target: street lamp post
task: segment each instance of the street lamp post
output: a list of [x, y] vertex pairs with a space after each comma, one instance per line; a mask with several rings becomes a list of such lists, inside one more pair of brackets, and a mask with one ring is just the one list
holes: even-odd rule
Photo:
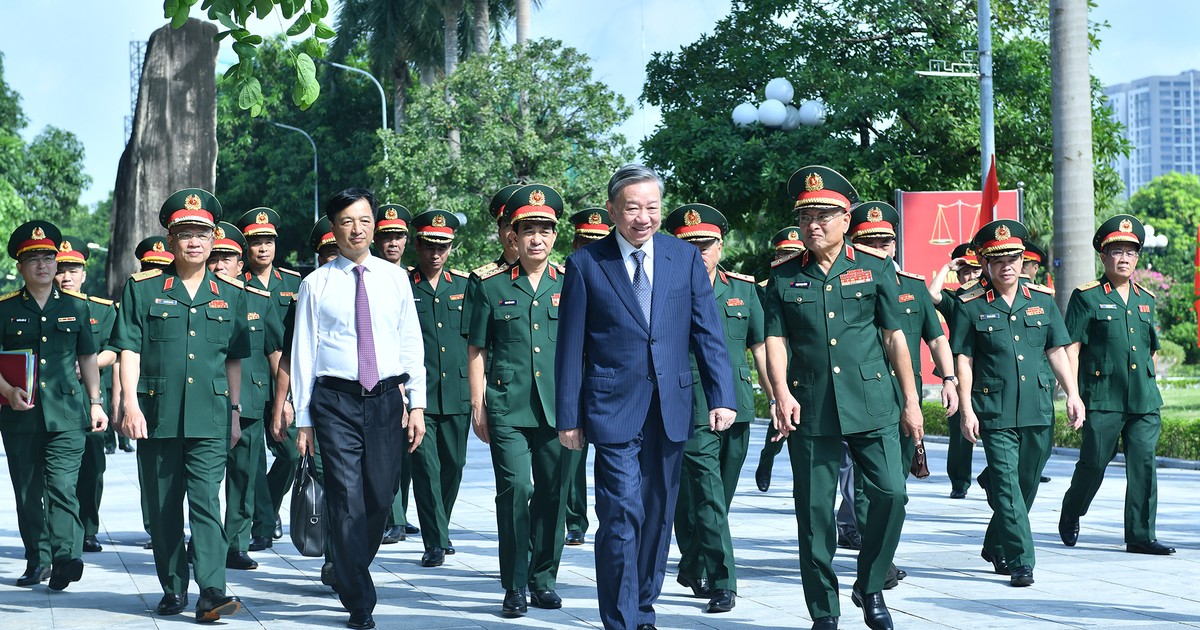
[[[317, 148], [313, 139], [308, 133], [301, 129], [296, 127], [268, 120], [266, 122], [277, 127], [297, 132], [303, 135], [308, 141], [312, 147], [313, 153], [314, 194], [314, 225], [319, 219], [319, 187], [318, 164], [318, 155]], [[316, 260], [315, 254], [313, 259]]]
[[[370, 73], [364, 70], [347, 65], [321, 59], [317, 59], [318, 62], [338, 68], [363, 75], [370, 79], [374, 83], [378, 90], [381, 98], [381, 130], [387, 130], [386, 95], [381, 83]], [[383, 155], [386, 163], [387, 158], [387, 147], [385, 142], [383, 148]]]
[[732, 112], [732, 119], [736, 126], [745, 126], [758, 122], [771, 129], [794, 130], [801, 126], [818, 126], [824, 123], [826, 115], [824, 103], [820, 99], [803, 101], [798, 108], [791, 104], [794, 95], [794, 88], [786, 78], [773, 78], [765, 87], [766, 100], [757, 106], [750, 102], [739, 104]]

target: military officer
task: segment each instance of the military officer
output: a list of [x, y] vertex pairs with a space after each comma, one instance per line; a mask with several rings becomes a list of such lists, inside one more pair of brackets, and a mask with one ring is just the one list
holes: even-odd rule
[[[113, 366], [116, 361], [116, 354], [109, 344], [116, 313], [112, 300], [82, 294], [81, 289], [87, 277], [85, 267], [91, 253], [83, 240], [72, 236], [64, 236], [56, 256], [57, 268], [54, 278], [57, 288], [64, 293], [87, 300], [88, 324], [96, 342], [97, 351], [97, 365], [100, 370], [100, 380], [105, 412], [109, 415], [113, 402], [111, 389]], [[101, 552], [102, 547], [97, 538], [99, 523], [99, 510], [104, 488], [103, 476], [106, 470], [105, 445], [107, 430], [102, 432], [89, 431], [85, 435], [85, 446], [80, 466], [77, 493], [83, 536], [83, 552]]]
[[469, 274], [448, 268], [447, 262], [459, 224], [457, 216], [442, 210], [429, 210], [416, 216], [410, 223], [419, 265], [410, 272], [416, 310], [423, 334], [426, 372], [432, 377], [427, 380], [427, 399], [425, 413], [426, 436], [414, 453], [412, 468], [412, 484], [425, 550], [421, 562], [424, 567], [442, 566], [446, 554], [454, 553], [448, 530], [450, 517], [459, 491], [466, 454], [466, 443], [469, 426], [469, 388], [467, 374], [467, 347], [462, 316]]
[[[970, 243], [961, 243], [952, 250], [949, 261], [939, 269], [931, 281], [928, 291], [934, 305], [953, 337], [954, 310], [958, 304], [955, 296], [970, 290], [976, 285], [982, 272], [978, 256]], [[961, 422], [961, 411], [948, 417], [947, 423], [950, 430], [946, 467], [951, 486], [950, 499], [961, 499], [966, 498], [972, 476], [973, 443], [969, 441], [956, 428]], [[944, 283], [951, 280], [950, 273], [955, 273], [954, 279], [960, 285], [954, 290], [944, 288]]]
[[1038, 285], [1020, 282], [1021, 257], [1027, 232], [1023, 225], [1013, 220], [997, 220], [984, 225], [974, 236], [973, 244], [986, 266], [985, 275], [976, 286], [957, 297], [951, 339], [957, 362], [963, 435], [973, 443], [982, 435], [988, 465], [979, 479], [993, 510], [980, 556], [992, 563], [996, 573], [1009, 575], [1012, 587], [1033, 585], [1034, 549], [1028, 514], [1038, 489], [1040, 473], [1049, 456], [1053, 435], [1051, 410], [1046, 408], [1050, 399], [1042, 394], [1051, 384], [1039, 370], [1044, 355], [1067, 391], [1067, 413], [1077, 429], [1082, 422], [1084, 409], [1075, 387], [1074, 368], [1065, 349], [1070, 339], [1050, 293]]
[[554, 610], [563, 604], [555, 589], [564, 536], [565, 459], [555, 424], [554, 364], [562, 270], [549, 260], [557, 233], [556, 224], [563, 208], [560, 194], [548, 186], [533, 184], [515, 190], [504, 210], [514, 231], [520, 261], [509, 269], [499, 268], [482, 277], [472, 298], [468, 345], [472, 429], [490, 447], [495, 475], [501, 582], [506, 591], [501, 611], [510, 617], [527, 613], [527, 603]]
[[[671, 212], [663, 221], [664, 230], [699, 247], [718, 306], [730, 362], [733, 368], [738, 403], [736, 419], [731, 427], [721, 432], [711, 431], [705, 394], [693, 358], [695, 431], [685, 444], [681, 485], [675, 513], [675, 533], [681, 556], [676, 580], [700, 596], [709, 595], [707, 611], [711, 613], [729, 612], [735, 607], [737, 588], [736, 570], [729, 525], [729, 510], [749, 445], [750, 423], [754, 416], [754, 392], [747, 350], [752, 354], [755, 366], [760, 372], [766, 372], [762, 306], [759, 301], [754, 278], [722, 270], [719, 266], [730, 224], [716, 208], [703, 204], [687, 204]], [[765, 393], [769, 399], [774, 399], [769, 388]]]
[[464, 321], [472, 321], [472, 316], [469, 309], [477, 300], [473, 299], [480, 278], [502, 267], [506, 268], [517, 261], [518, 257], [515, 245], [512, 241], [512, 228], [504, 212], [505, 206], [513, 191], [521, 188], [522, 184], [510, 184], [496, 192], [491, 199], [487, 210], [489, 219], [495, 221], [497, 228], [497, 236], [502, 248], [501, 254], [493, 261], [484, 264], [472, 270], [469, 284], [467, 302], [464, 312]]
[[10, 236], [7, 249], [25, 283], [22, 289], [0, 296], [0, 351], [30, 351], [36, 359], [37, 379], [29, 390], [24, 382], [10, 383], [0, 376], [0, 395], [7, 401], [0, 409], [0, 428], [17, 506], [17, 520], [27, 563], [26, 572], [17, 579], [17, 586], [31, 586], [49, 578], [49, 589], [59, 591], [81, 578], [84, 567], [81, 557], [83, 536], [76, 490], [87, 430], [103, 432], [107, 423], [96, 358], [97, 346], [90, 329], [87, 300], [55, 289], [56, 253], [62, 239], [58, 228], [45, 221], [35, 220], [21, 224]]
[[[273, 305], [270, 314], [278, 330], [282, 330], [284, 318], [298, 290], [301, 278], [298, 272], [274, 265], [280, 215], [269, 207], [258, 207], [243, 213], [236, 221], [236, 230], [225, 229], [229, 238], [236, 239], [235, 231], [239, 231], [242, 237], [244, 270], [241, 274], [229, 274], [255, 289], [268, 292]], [[273, 539], [283, 538], [279, 510], [291, 487], [298, 462], [294, 431], [283, 443], [274, 439], [265, 423], [249, 421], [243, 413], [243, 426], [253, 425], [254, 430], [260, 432], [274, 458], [270, 469], [266, 464], [266, 452], [254, 437], [249, 446], [258, 459], [254, 476], [255, 488], [252, 494], [254, 500], [253, 519], [248, 547], [240, 550], [259, 551], [271, 547]], [[274, 407], [270, 397], [271, 389], [268, 384], [266, 409]], [[262, 332], [266, 323], [260, 319], [255, 332]], [[267, 313], [261, 305], [251, 309], [261, 315]], [[259, 350], [254, 348], [255, 361], [259, 361]], [[235, 533], [227, 532], [232, 544]], [[248, 294], [249, 301], [257, 299]], [[248, 565], [243, 560], [237, 564]]]
[[[836, 627], [840, 611], [832, 559], [836, 538], [832, 511], [843, 439], [847, 442], [858, 473], [863, 476], [867, 505], [852, 601], [863, 609], [864, 619], [870, 628], [892, 628], [891, 618], [881, 593], [899, 538], [905, 512], [899, 448], [899, 425], [916, 439], [922, 438], [923, 422], [916, 385], [910, 370], [896, 370], [896, 379], [890, 378], [888, 365], [911, 365], [899, 313], [899, 287], [893, 262], [885, 254], [868, 248], [857, 249], [844, 243], [850, 225], [849, 208], [858, 199], [854, 188], [837, 171], [819, 165], [797, 170], [788, 182], [807, 250], [776, 262], [765, 292], [768, 365], [778, 407], [776, 425], [789, 444], [794, 479], [809, 479], [808, 483], [795, 483], [796, 514], [801, 533], [800, 566], [806, 601], [816, 629]], [[903, 392], [903, 410], [897, 408], [896, 382]]]
[[[257, 482], [264, 472], [260, 466], [265, 452], [265, 432], [261, 425], [271, 392], [273, 376], [278, 369], [282, 343], [282, 322], [275, 312], [275, 301], [270, 293], [246, 284], [247, 318], [251, 354], [242, 363], [241, 395], [242, 411], [240, 415], [241, 437], [229, 452], [226, 470], [226, 497], [225, 530], [229, 545], [226, 557], [226, 569], [255, 570], [259, 564], [248, 555], [251, 534], [251, 526], [256, 503]], [[246, 240], [237, 226], [220, 221], [214, 231], [214, 245], [208, 260], [208, 271], [234, 278], [240, 277], [243, 268], [242, 257], [246, 251]]]
[[[1047, 253], [1031, 241], [1025, 243], [1026, 249], [1022, 256], [1021, 278], [1023, 282], [1037, 282], [1039, 271], [1047, 257]], [[1057, 386], [1057, 382], [1052, 382], [1051, 386], [1043, 390], [1043, 395], [1050, 396], [1050, 406], [1053, 407], [1053, 397]], [[1053, 373], [1048, 363], [1044, 362], [1040, 369], [1044, 376], [1053, 381]], [[1040, 477], [1040, 483], [1048, 483], [1053, 479], [1043, 473]], [[1046, 287], [1050, 290], [1051, 295], [1055, 294], [1052, 287]]]
[[159, 211], [160, 222], [168, 231], [168, 242], [176, 257], [172, 266], [134, 274], [125, 285], [113, 345], [121, 350], [121, 377], [125, 398], [121, 432], [139, 441], [138, 458], [147, 498], [156, 570], [164, 594], [156, 609], [161, 616], [181, 613], [188, 605], [188, 565], [184, 550], [183, 502], [186, 493], [195, 558], [195, 578], [201, 590], [195, 609], [197, 621], [208, 622], [236, 613], [241, 607], [239, 599], [225, 594], [225, 560], [228, 544], [222, 522], [218, 489], [225, 474], [228, 450], [240, 437], [241, 360], [249, 356], [246, 295], [242, 281], [209, 272], [206, 266], [222, 210], [216, 198], [202, 189], [184, 189], [169, 196]]
[[1078, 540], [1080, 516], [1085, 515], [1103, 480], [1105, 468], [1117, 453], [1117, 437], [1121, 437], [1127, 481], [1125, 500], [1124, 537], [1127, 552], [1157, 555], [1174, 554], [1175, 549], [1157, 541], [1155, 529], [1157, 489], [1155, 450], [1161, 429], [1160, 409], [1162, 400], [1156, 380], [1155, 356], [1159, 346], [1155, 313], [1155, 294], [1131, 280], [1145, 236], [1143, 224], [1134, 216], [1121, 214], [1103, 222], [1092, 240], [1105, 270], [1099, 279], [1080, 286], [1071, 295], [1065, 322], [1072, 342], [1067, 349], [1079, 371], [1079, 386], [1087, 412], [1079, 458], [1070, 485], [1063, 500], [1059, 526], [1060, 537], [1067, 546], [1074, 546]]
[[[567, 460], [566, 521], [566, 530], [565, 545], [574, 546], [583, 545], [589, 524], [587, 517], [588, 500], [587, 479], [587, 464], [588, 446], [585, 442], [581, 451], [568, 450], [565, 454]], [[592, 207], [574, 213], [568, 219], [574, 227], [572, 250], [576, 250], [607, 235], [614, 226], [606, 208]]]
[[[778, 434], [773, 425], [768, 427], [766, 438], [755, 473], [756, 485], [760, 492], [768, 492], [770, 485], [774, 459], [781, 451], [786, 441], [775, 439]], [[806, 248], [800, 238], [801, 228], [797, 226], [787, 226], [776, 233], [772, 239], [773, 253], [773, 262], [802, 250]], [[759, 303], [765, 303], [765, 288], [769, 280], [763, 280], [758, 285]], [[768, 381], [766, 374], [760, 373], [760, 384], [765, 392]], [[776, 405], [774, 400], [769, 400], [771, 415], [770, 420], [774, 420]]]
[[167, 238], [161, 236], [151, 236], [141, 240], [135, 250], [135, 255], [138, 259], [140, 264], [140, 272], [156, 268], [164, 269], [174, 261], [174, 254], [168, 250]]

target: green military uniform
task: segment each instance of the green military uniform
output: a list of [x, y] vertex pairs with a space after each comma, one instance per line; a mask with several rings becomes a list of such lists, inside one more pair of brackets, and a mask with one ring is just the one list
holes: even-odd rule
[[[427, 387], [425, 414], [426, 436], [413, 454], [413, 491], [425, 550], [450, 549], [449, 522], [461, 483], [466, 454], [466, 443], [469, 426], [469, 390], [467, 368], [467, 343], [463, 333], [469, 323], [462, 318], [468, 283], [468, 275], [454, 270], [442, 270], [436, 286], [417, 269], [410, 273], [415, 306], [423, 337]], [[440, 210], [430, 210], [417, 216], [411, 223], [416, 239], [434, 244], [450, 244], [459, 225], [458, 219], [451, 213]]]
[[[565, 545], [583, 545], [585, 532], [589, 529], [588, 513], [587, 466], [589, 445], [585, 442], [579, 451], [569, 449], [563, 454], [567, 459], [567, 480], [565, 524], [567, 532]], [[613, 224], [606, 208], [592, 207], [574, 213], [568, 219], [575, 228], [573, 247], [577, 248], [604, 237], [611, 231]]]
[[[791, 352], [786, 381], [800, 408], [800, 426], [788, 437], [794, 479], [809, 481], [795, 484], [794, 492], [800, 535], [800, 566], [806, 600], [812, 619], [840, 615], [836, 579], [831, 563], [837, 537], [832, 510], [842, 455], [841, 440], [847, 441], [856, 469], [864, 478], [868, 509], [861, 529], [863, 544], [859, 555], [856, 588], [866, 595], [881, 592], [899, 539], [905, 511], [898, 433], [900, 414], [879, 331], [900, 329], [898, 286], [893, 262], [876, 250], [844, 247], [825, 272], [808, 250], [777, 261], [766, 289], [766, 336], [784, 338]], [[788, 185], [799, 212], [807, 209], [846, 210], [858, 197], [848, 181], [826, 167], [806, 167], [793, 175]]]
[[[1050, 454], [1053, 434], [1051, 399], [1045, 392], [1052, 384], [1041, 371], [1047, 351], [1070, 342], [1061, 315], [1047, 290], [1031, 283], [1019, 284], [1011, 305], [1000, 296], [990, 281], [983, 277], [978, 285], [959, 296], [951, 329], [953, 352], [972, 359], [971, 406], [978, 420], [988, 465], [979, 478], [994, 512], [984, 539], [984, 557], [1014, 569], [1025, 566], [1031, 572], [1036, 563], [1028, 515], [1039, 485], [1040, 474]], [[1020, 252], [1026, 231], [1020, 223], [1004, 219], [984, 225], [974, 239], [977, 252], [984, 256], [1000, 256]]]
[[[485, 396], [491, 452], [495, 477], [501, 585], [510, 592], [528, 587], [534, 591], [554, 590], [564, 541], [565, 458], [555, 425], [554, 367], [560, 293], [563, 280], [560, 268], [549, 262], [534, 290], [520, 262], [508, 269], [498, 269], [480, 280], [470, 308], [471, 318], [467, 338], [469, 345], [484, 349], [488, 355]], [[560, 195], [548, 186], [532, 185], [519, 188], [512, 197], [521, 199], [522, 204], [509, 203], [506, 210], [512, 222], [533, 221], [556, 222], [563, 206]]]
[[[1155, 451], [1161, 428], [1160, 408], [1163, 403], [1156, 379], [1154, 356], [1159, 348], [1156, 320], [1155, 294], [1131, 280], [1126, 298], [1115, 289], [1119, 285], [1105, 275], [1076, 289], [1071, 296], [1065, 321], [1072, 342], [1080, 343], [1078, 366], [1079, 391], [1087, 412], [1079, 458], [1062, 504], [1062, 519], [1077, 529], [1079, 517], [1085, 515], [1102, 482], [1106, 466], [1117, 453], [1117, 437], [1121, 438], [1127, 478], [1124, 519], [1124, 539], [1127, 544], [1149, 543], [1156, 540], [1157, 485]], [[1128, 215], [1117, 215], [1100, 227], [1093, 242], [1098, 252], [1109, 243], [1131, 243], [1141, 247], [1145, 232], [1140, 220]]]
[[[963, 498], [971, 485], [973, 452], [974, 444], [965, 438], [957, 428], [961, 423], [961, 410], [946, 418], [949, 429], [946, 469], [951, 485], [951, 498]], [[963, 284], [954, 290], [942, 289], [942, 300], [936, 306], [948, 328], [951, 339], [954, 334], [955, 311], [958, 304], [957, 297], [973, 289], [977, 284], [977, 279]], [[955, 247], [951, 254], [951, 259], [965, 258], [968, 263], [978, 267], [979, 263], [976, 252], [968, 242]]]
[[[253, 441], [264, 440], [274, 459], [269, 469], [266, 464], [266, 450], [254, 447], [258, 459], [255, 476], [253, 521], [250, 531], [252, 550], [269, 547], [275, 533], [280, 508], [291, 487], [299, 460], [296, 444], [297, 428], [290, 426], [283, 442], [276, 441], [270, 433], [268, 422], [254, 423], [254, 430], [263, 436], [254, 436]], [[272, 302], [271, 316], [279, 330], [283, 330], [283, 321], [294, 300], [301, 281], [300, 273], [272, 265], [266, 284], [250, 270], [245, 270], [241, 278], [247, 286], [268, 293]], [[279, 214], [271, 208], [259, 207], [243, 213], [235, 223], [245, 240], [255, 236], [277, 237], [277, 227], [280, 223]], [[273, 375], [267, 382], [262, 421], [273, 404]]]
[[[32, 393], [32, 409], [17, 411], [9, 404], [0, 407], [0, 428], [16, 502], [17, 522], [27, 562], [26, 576], [34, 575], [30, 585], [44, 579], [44, 569], [53, 566], [55, 572], [70, 571], [74, 582], [82, 571], [82, 530], [76, 489], [85, 442], [85, 434], [91, 423], [85, 388], [76, 375], [77, 358], [97, 353], [96, 341], [89, 328], [88, 300], [52, 288], [44, 306], [39, 306], [27, 287], [0, 296], [0, 351], [31, 351], [35, 357], [36, 378]], [[57, 228], [46, 221], [30, 221], [16, 228], [8, 243], [8, 253], [14, 260], [29, 252], [55, 253], [62, 238]], [[17, 382], [9, 385], [23, 390], [26, 384]], [[51, 585], [59, 590], [65, 586], [52, 580]]]
[[[746, 350], [764, 342], [762, 309], [753, 277], [717, 270], [713, 285], [737, 392], [737, 412], [734, 424], [725, 431], [715, 432], [710, 429], [708, 407], [694, 356], [692, 362], [694, 377], [694, 433], [684, 446], [682, 479], [674, 517], [676, 539], [680, 549], [679, 575], [684, 582], [707, 577], [711, 589], [737, 591], [736, 570], [729, 524], [729, 510], [748, 448], [750, 423], [754, 416], [753, 380]], [[671, 212], [663, 221], [663, 227], [678, 237], [703, 247], [717, 246], [729, 229], [729, 223], [718, 210], [703, 204], [687, 204]]]
[[[225, 559], [228, 543], [223, 525], [218, 491], [225, 474], [231, 427], [231, 402], [225, 362], [249, 357], [246, 292], [240, 281], [206, 271], [194, 296], [172, 268], [135, 273], [125, 285], [113, 346], [140, 356], [140, 369], [134, 394], [145, 418], [148, 438], [139, 441], [137, 452], [150, 512], [150, 526], [157, 574], [165, 596], [184, 595], [188, 590], [188, 563], [184, 550], [183, 501], [186, 493], [195, 558], [195, 578], [202, 591], [215, 588], [222, 595], [225, 590]], [[163, 227], [185, 224], [212, 229], [220, 214], [219, 202], [206, 191], [185, 189], [170, 196], [159, 213]]]

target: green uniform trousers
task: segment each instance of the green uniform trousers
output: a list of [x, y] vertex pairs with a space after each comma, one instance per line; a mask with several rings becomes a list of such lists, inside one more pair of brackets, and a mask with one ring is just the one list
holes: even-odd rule
[[104, 432], [90, 432], [85, 432], [84, 447], [80, 463], [78, 481], [76, 491], [83, 536], [97, 536], [99, 527], [99, 511], [104, 488], [103, 476], [106, 470], [105, 439]]
[[1028, 514], [1040, 485], [1040, 476], [1049, 457], [1053, 438], [1053, 427], [1047, 425], [981, 431], [988, 466], [980, 473], [980, 484], [990, 487], [989, 504], [993, 511], [984, 539], [984, 549], [994, 556], [1005, 558], [1010, 567], [1035, 566], [1034, 546]]
[[1156, 540], [1157, 480], [1155, 451], [1161, 430], [1161, 419], [1158, 411], [1142, 414], [1133, 414], [1116, 411], [1089, 411], [1082, 429], [1082, 441], [1079, 458], [1070, 485], [1063, 500], [1062, 509], [1064, 514], [1077, 517], [1085, 515], [1103, 480], [1106, 466], [1116, 456], [1118, 436], [1123, 444], [1127, 480], [1124, 519], [1125, 543], [1138, 543]]
[[799, 553], [802, 583], [811, 618], [840, 615], [837, 581], [832, 561], [836, 545], [836, 528], [832, 506], [838, 490], [839, 467], [842, 459], [841, 440], [847, 441], [856, 470], [862, 477], [866, 504], [866, 514], [861, 531], [863, 543], [858, 558], [856, 583], [864, 593], [881, 592], [899, 541], [905, 513], [898, 433], [898, 425], [891, 425], [873, 431], [842, 436], [804, 436], [796, 432], [788, 437], [794, 484], [793, 492], [799, 536]]
[[2, 436], [17, 507], [17, 521], [27, 562], [43, 566], [57, 565], [80, 557], [82, 553], [82, 532], [76, 488], [85, 440], [84, 430], [28, 433], [4, 432]]
[[225, 502], [226, 509], [224, 523], [229, 553], [247, 552], [250, 542], [252, 521], [255, 514], [258, 480], [261, 475], [261, 455], [265, 452], [263, 424], [263, 419], [240, 418], [241, 436], [237, 444], [228, 452], [226, 469]]
[[959, 490], [966, 491], [971, 486], [973, 450], [974, 444], [962, 436], [961, 428], [961, 414], [957, 412], [947, 419], [948, 431], [948, 448], [946, 466], [946, 471], [951, 483], [952, 490]]
[[426, 549], [437, 547], [444, 549], [450, 545], [449, 534], [449, 523], [461, 483], [465, 462], [467, 437], [470, 423], [468, 414], [443, 415], [439, 414], [427, 414], [425, 418], [426, 433], [421, 443], [413, 453], [412, 478], [412, 488], [421, 530], [422, 541]]
[[588, 501], [587, 478], [587, 461], [589, 446], [585, 443], [581, 451], [569, 451], [564, 455], [567, 459], [567, 479], [565, 524], [567, 531], [586, 532], [590, 525], [587, 517]]
[[735, 562], [728, 518], [729, 511], [749, 446], [750, 422], [735, 423], [725, 432], [714, 432], [707, 427], [699, 427], [685, 444], [681, 480], [674, 519], [676, 540], [680, 550], [679, 575], [709, 579], [713, 589], [737, 590]]
[[183, 503], [186, 495], [190, 520], [191, 539], [195, 548], [194, 568], [196, 581], [201, 591], [212, 586], [224, 594], [226, 583], [225, 558], [228, 544], [222, 522], [219, 488], [225, 474], [228, 446], [228, 438], [158, 438], [139, 440], [137, 452], [145, 484], [143, 490], [150, 508], [150, 525], [156, 571], [165, 594], [183, 594], [188, 592], [189, 574], [184, 538]]
[[558, 570], [565, 538], [565, 459], [556, 429], [547, 426], [531, 427], [494, 426], [490, 427], [490, 447], [495, 477], [501, 584], [507, 590], [529, 587], [534, 590], [555, 589]]
[[[263, 430], [267, 446], [274, 458], [269, 470], [266, 464], [266, 453], [258, 450], [259, 466], [255, 491], [254, 521], [251, 535], [272, 539], [277, 518], [283, 501], [289, 496], [299, 461], [299, 455], [296, 449], [298, 430], [294, 424], [288, 428], [284, 442], [277, 442], [269, 433], [269, 428], [264, 421]], [[274, 402], [268, 401], [266, 409], [271, 409]]]

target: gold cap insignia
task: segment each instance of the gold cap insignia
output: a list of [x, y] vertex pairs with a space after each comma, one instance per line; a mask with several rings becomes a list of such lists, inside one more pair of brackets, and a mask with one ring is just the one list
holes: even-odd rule
[[593, 225], [601, 225], [603, 222], [602, 216], [598, 213], [591, 213], [588, 218], [588, 224]]
[[255, 223], [258, 224], [265, 224], [269, 223], [269, 215], [265, 212], [260, 212], [256, 214]]
[[1128, 233], [1132, 232], [1132, 222], [1127, 219], [1123, 219], [1119, 225], [1119, 231]]
[[219, 226], [214, 229], [214, 235], [217, 240], [222, 240], [226, 238], [224, 229]]
[[790, 231], [789, 231], [787, 236], [788, 240], [799, 240], [799, 236], [797, 232], [794, 230]]
[[693, 226], [698, 224], [701, 222], [701, 218], [699, 214], [696, 210], [692, 209], [686, 212], [684, 216], [684, 224], [688, 226]]
[[541, 206], [545, 204], [545, 197], [544, 193], [540, 190], [534, 190], [529, 197], [529, 204], [533, 206]]
[[31, 233], [31, 238], [35, 240], [40, 240], [45, 238], [44, 230], [40, 227], [34, 227]]
[[806, 192], [818, 191], [824, 189], [823, 179], [818, 173], [812, 173], [807, 176], [805, 183]]
[[202, 203], [198, 195], [192, 194], [186, 197], [184, 205], [186, 210], [193, 211], [202, 209]]
[[867, 221], [874, 223], [882, 222], [883, 218], [882, 211], [878, 208], [870, 208], [867, 213]]
[[72, 246], [68, 241], [64, 240], [59, 247], [59, 251], [64, 252], [68, 252], [72, 251]]
[[394, 220], [398, 218], [398, 214], [395, 208], [389, 208], [385, 210], [384, 216], [386, 220]]
[[1011, 236], [1011, 231], [1006, 225], [1002, 225], [997, 227], [995, 231], [995, 240], [1001, 241], [1008, 240]]
[[156, 252], [165, 252], [165, 247], [163, 241], [155, 241], [152, 246], [152, 250]]
[[435, 227], [446, 227], [446, 220], [444, 216], [440, 214], [433, 216], [431, 221], [431, 225]]

